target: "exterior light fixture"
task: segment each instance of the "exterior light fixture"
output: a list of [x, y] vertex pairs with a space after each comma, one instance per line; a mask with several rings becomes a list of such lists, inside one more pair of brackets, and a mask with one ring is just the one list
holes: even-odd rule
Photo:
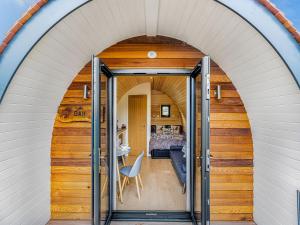
[[222, 96], [221, 95], [221, 85], [217, 85], [215, 91], [215, 98], [216, 96], [218, 100], [220, 100]]
[[148, 51], [148, 55], [147, 53], [148, 58], [156, 58], [157, 56], [157, 55], [156, 51]]
[[84, 85], [83, 88], [83, 97], [84, 99], [88, 99], [89, 98], [89, 94], [88, 85]]

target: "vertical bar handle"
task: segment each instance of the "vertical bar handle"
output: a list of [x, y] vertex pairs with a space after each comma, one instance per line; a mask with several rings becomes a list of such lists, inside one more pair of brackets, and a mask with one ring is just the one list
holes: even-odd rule
[[207, 149], [206, 152], [206, 172], [209, 172], [210, 170], [210, 149]]
[[210, 74], [208, 74], [210, 73], [206, 74], [206, 81], [207, 85], [206, 83], [207, 90], [207, 92], [206, 99], [209, 100], [210, 98]]

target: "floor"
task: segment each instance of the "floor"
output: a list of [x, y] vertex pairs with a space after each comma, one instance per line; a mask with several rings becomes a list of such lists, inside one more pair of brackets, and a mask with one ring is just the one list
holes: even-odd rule
[[[111, 222], [111, 225], [191, 225], [191, 223], [175, 222], [162, 222], [164, 223], [158, 222], [126, 222], [115, 221]], [[51, 221], [47, 224], [50, 225], [90, 225], [90, 221]], [[212, 222], [211, 225], [255, 225], [255, 223], [251, 222]]]
[[[123, 193], [123, 204], [117, 199], [117, 209], [120, 210], [186, 210], [186, 194], [182, 194], [182, 187], [178, 179], [170, 159], [153, 159], [144, 157], [141, 172], [141, 176], [144, 188], [141, 192], [141, 200], [138, 199], [135, 181], [132, 179], [129, 185], [125, 186]], [[134, 157], [129, 157], [127, 160], [127, 164], [132, 164], [135, 159]]]

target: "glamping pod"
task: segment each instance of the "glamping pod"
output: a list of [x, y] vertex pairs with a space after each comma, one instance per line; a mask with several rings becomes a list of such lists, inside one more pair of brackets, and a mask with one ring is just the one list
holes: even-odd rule
[[224, 224], [228, 223], [267, 225], [296, 225], [299, 220], [299, 208], [297, 204], [297, 192], [300, 188], [299, 170], [300, 94], [299, 90], [300, 68], [299, 33], [274, 5], [268, 1], [190, 0], [186, 1], [148, 0], [107, 1], [95, 0], [80, 0], [68, 1], [59, 0], [55, 1], [37, 1], [16, 23], [1, 44], [0, 75], [0, 151], [1, 225], [82, 224], [137, 224], [155, 221], [159, 224]]

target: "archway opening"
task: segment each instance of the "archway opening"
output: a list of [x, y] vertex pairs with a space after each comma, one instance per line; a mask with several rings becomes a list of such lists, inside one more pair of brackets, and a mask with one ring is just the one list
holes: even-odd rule
[[[214, 61], [212, 67], [211, 115], [212, 169], [211, 194], [212, 201], [211, 205], [212, 209], [211, 216], [213, 220], [253, 221], [253, 152], [251, 132], [247, 114], [238, 92], [229, 78]], [[90, 219], [90, 211], [91, 187], [90, 180], [90, 153], [91, 145], [90, 120], [91, 116], [90, 109], [90, 98], [84, 100], [83, 96], [84, 84], [90, 88], [91, 76], [90, 62], [76, 76], [66, 92], [59, 108], [54, 127], [53, 133], [51, 154], [52, 158], [52, 219]], [[165, 37], [148, 38], [144, 36], [123, 41], [103, 51], [99, 56], [104, 62], [112, 68], [152, 68], [192, 68], [204, 54], [183, 42]], [[176, 103], [181, 112], [185, 115], [184, 90], [175, 85], [164, 90]], [[154, 59], [148, 58], [147, 53], [153, 50], [157, 52], [158, 57]], [[221, 99], [217, 99], [215, 93], [219, 84], [221, 88]], [[70, 116], [74, 111], [81, 112], [79, 116], [75, 117]], [[152, 84], [157, 90], [163, 83]], [[67, 209], [66, 205], [73, 205]], [[121, 90], [124, 94], [127, 91]]]

